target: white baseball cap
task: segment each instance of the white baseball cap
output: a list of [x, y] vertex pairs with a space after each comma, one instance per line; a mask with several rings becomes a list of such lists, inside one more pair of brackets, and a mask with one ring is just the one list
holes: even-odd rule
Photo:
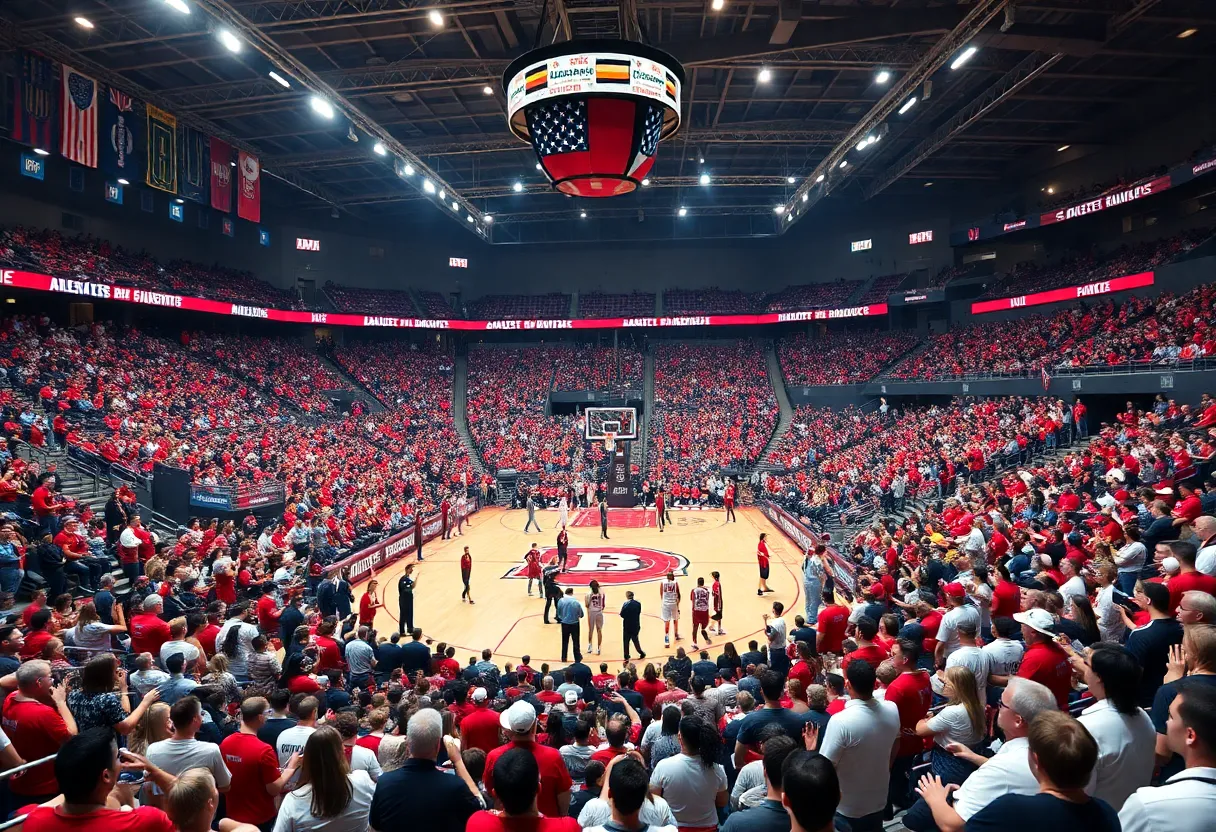
[[534, 725], [537, 719], [536, 710], [528, 702], [521, 700], [512, 704], [500, 717], [500, 724], [503, 729], [513, 733], [525, 733]]
[[1055, 618], [1045, 610], [1037, 608], [1033, 608], [1022, 612], [1018, 612], [1013, 615], [1014, 620], [1048, 636], [1054, 637]]
[[576, 705], [578, 701], [578, 693], [573, 690], [567, 690], [564, 695], [565, 705]]
[[473, 690], [472, 695], [472, 700], [475, 702], [484, 702], [488, 697], [487, 690], [483, 687], [478, 687]]

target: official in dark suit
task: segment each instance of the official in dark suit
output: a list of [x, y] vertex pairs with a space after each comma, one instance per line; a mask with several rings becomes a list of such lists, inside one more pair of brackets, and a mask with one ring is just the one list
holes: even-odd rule
[[337, 613], [340, 620], [344, 621], [350, 617], [352, 613], [352, 605], [355, 599], [348, 579], [346, 574], [342, 572], [336, 585], [337, 593], [336, 601]]
[[619, 614], [622, 618], [625, 661], [629, 661], [630, 646], [631, 642], [636, 648], [640, 659], [645, 659], [646, 655], [642, 650], [639, 640], [642, 605], [635, 599], [633, 591], [626, 591], [626, 601], [622, 606]]
[[608, 507], [601, 493], [599, 501], [599, 507], [601, 527], [601, 539], [610, 539], [607, 533], [608, 529]]
[[291, 643], [295, 629], [305, 623], [305, 617], [300, 608], [302, 600], [301, 595], [295, 594], [287, 604], [279, 618], [280, 636], [282, 643], [285, 647]]
[[322, 617], [336, 616], [338, 612], [338, 603], [339, 585], [341, 581], [340, 575], [335, 572], [322, 581], [317, 590], [317, 605]]

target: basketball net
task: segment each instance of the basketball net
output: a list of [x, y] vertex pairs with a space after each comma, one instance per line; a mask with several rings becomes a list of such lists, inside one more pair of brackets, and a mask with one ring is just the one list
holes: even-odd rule
[[610, 453], [614, 451], [616, 434], [613, 432], [605, 432], [604, 437], [604, 448], [606, 452]]

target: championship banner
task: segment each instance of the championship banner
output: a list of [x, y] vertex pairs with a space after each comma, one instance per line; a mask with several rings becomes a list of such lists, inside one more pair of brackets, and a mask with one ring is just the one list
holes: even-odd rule
[[238, 163], [237, 167], [238, 177], [237, 212], [240, 218], [253, 222], [260, 222], [260, 164], [257, 157], [242, 150], [238, 155]]
[[1054, 211], [1041, 214], [1039, 220], [1041, 226], [1072, 219], [1123, 205], [1152, 195], [1168, 189], [1171, 185], [1170, 175], [1165, 175], [1127, 187], [1109, 191], [1095, 198], [1062, 208]]
[[197, 203], [206, 205], [209, 201], [210, 175], [209, 152], [209, 137], [194, 128], [186, 126], [183, 131], [182, 168], [180, 181], [181, 187], [181, 196]]
[[147, 116], [147, 165], [146, 182], [150, 187], [173, 194], [177, 194], [177, 120], [174, 115], [148, 104], [146, 108]]
[[1153, 285], [1155, 277], [1154, 272], [1144, 272], [1103, 281], [1051, 290], [1027, 295], [978, 302], [971, 304], [971, 314], [978, 314], [1074, 300], [1082, 298], [1103, 295]]
[[232, 190], [232, 147], [228, 143], [212, 136], [210, 140], [209, 154], [210, 158], [210, 204], [213, 209], [226, 213], [231, 212]]
[[72, 69], [66, 65], [61, 65], [60, 129], [61, 133], [60, 152], [65, 158], [88, 167], [96, 168], [98, 155], [98, 97], [99, 85], [95, 80]]
[[113, 87], [109, 87], [101, 100], [100, 166], [107, 174], [133, 181], [139, 178], [138, 171], [142, 171], [142, 129], [138, 112], [141, 102]]
[[13, 117], [10, 137], [15, 141], [43, 149], [50, 150], [53, 144], [54, 117], [55, 103], [54, 62], [29, 52], [21, 52], [21, 74], [14, 80], [13, 101]]

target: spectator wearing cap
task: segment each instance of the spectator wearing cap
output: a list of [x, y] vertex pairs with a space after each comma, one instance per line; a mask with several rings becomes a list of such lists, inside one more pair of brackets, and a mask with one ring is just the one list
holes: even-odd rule
[[489, 794], [511, 814], [516, 807], [517, 795], [502, 795], [498, 793], [499, 782], [494, 776], [494, 769], [500, 759], [514, 750], [526, 751], [536, 761], [532, 769], [539, 774], [540, 788], [535, 794], [536, 809], [548, 818], [565, 817], [568, 812], [572, 782], [558, 749], [536, 744], [537, 712], [533, 706], [525, 701], [517, 701], [501, 714], [500, 724], [507, 737], [507, 743], [491, 750], [487, 755], [484, 779]]
[[130, 624], [131, 642], [131, 652], [137, 654], [147, 652], [156, 657], [160, 656], [161, 647], [172, 638], [170, 626], [160, 616], [163, 609], [163, 599], [157, 594], [147, 595], [142, 604], [142, 613], [132, 616]]
[[[488, 759], [483, 779], [488, 791], [502, 807], [502, 814], [480, 811], [471, 816], [466, 827], [466, 832], [506, 832], [525, 828], [534, 832], [579, 832], [578, 820], [566, 816], [569, 800], [569, 785], [565, 789], [560, 812], [545, 812], [545, 807], [551, 805], [555, 795], [547, 793], [547, 786], [553, 786], [551, 766], [541, 761], [527, 748], [512, 744], [499, 748], [493, 767]], [[565, 770], [557, 759], [563, 775]], [[549, 749], [557, 756], [556, 749]], [[538, 812], [544, 816], [536, 818]]]
[[1124, 832], [1205, 832], [1210, 829], [1216, 806], [1216, 686], [1206, 684], [1196, 677], [1188, 677], [1179, 683], [1177, 694], [1169, 704], [1165, 738], [1168, 751], [1181, 756], [1186, 769], [1171, 776], [1156, 788], [1142, 787], [1128, 797], [1119, 813], [1119, 820]]
[[1014, 614], [1013, 619], [1022, 625], [1022, 635], [1026, 648], [1016, 676], [1038, 682], [1049, 688], [1056, 697], [1059, 708], [1066, 710], [1072, 688], [1072, 670], [1068, 656], [1063, 649], [1055, 640], [1055, 618], [1048, 612], [1038, 607]]
[[968, 820], [997, 798], [1007, 794], [1035, 795], [1038, 791], [1038, 783], [1030, 767], [1028, 733], [1030, 725], [1040, 713], [1057, 710], [1058, 706], [1054, 694], [1038, 682], [1014, 677], [1002, 692], [996, 721], [1006, 739], [996, 754], [989, 758], [965, 748], [954, 750], [957, 756], [978, 767], [955, 792], [952, 806], [929, 806], [923, 794], [904, 816], [903, 824], [914, 832], [930, 832], [937, 829], [948, 830], [961, 830]]
[[958, 635], [958, 625], [964, 621], [973, 621], [978, 630], [981, 618], [978, 608], [969, 602], [964, 586], [958, 582], [946, 583], [943, 589], [948, 610], [942, 617], [936, 636], [935, 663], [941, 669], [949, 655], [960, 647]]
[[487, 754], [500, 745], [500, 735], [499, 714], [490, 708], [488, 692], [485, 687], [476, 687], [471, 694], [473, 710], [466, 714], [459, 723], [463, 749], [478, 748]]
[[1126, 646], [1139, 662], [1142, 669], [1138, 700], [1141, 707], [1151, 707], [1156, 691], [1163, 683], [1171, 648], [1182, 643], [1183, 627], [1169, 612], [1170, 600], [1169, 590], [1162, 584], [1144, 581], [1139, 581], [1135, 600], [1149, 612], [1149, 623], [1132, 630], [1127, 639]]

